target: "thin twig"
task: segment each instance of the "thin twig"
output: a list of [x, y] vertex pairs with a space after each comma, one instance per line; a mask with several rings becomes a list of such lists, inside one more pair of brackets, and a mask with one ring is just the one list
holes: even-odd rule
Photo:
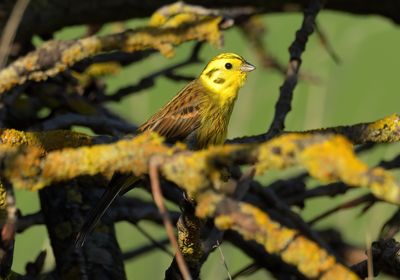
[[397, 210], [385, 223], [382, 227], [378, 238], [386, 240], [393, 238], [400, 230], [400, 210]]
[[156, 240], [145, 230], [140, 226], [138, 224], [134, 224], [134, 225], [140, 233], [148, 239], [154, 246], [158, 248], [162, 251], [166, 253], [172, 257], [174, 257], [173, 253], [169, 250], [162, 244], [160, 243]]
[[232, 275], [232, 279], [236, 279], [241, 276], [244, 276], [249, 275], [255, 272], [260, 268], [258, 264], [257, 266], [257, 263], [252, 262], [245, 266], [234, 274]]
[[179, 76], [173, 72], [177, 69], [191, 64], [200, 62], [199, 54], [202, 46], [203, 46], [203, 42], [197, 42], [193, 48], [191, 53], [188, 58], [180, 62], [175, 64], [159, 70], [141, 79], [138, 83], [122, 88], [118, 90], [114, 93], [109, 95], [104, 96], [100, 96], [98, 102], [119, 101], [123, 98], [131, 94], [154, 86], [155, 79], [160, 76], [164, 76], [168, 78], [175, 79]]
[[301, 56], [305, 49], [308, 38], [314, 31], [315, 21], [317, 15], [322, 8], [321, 0], [311, 0], [308, 7], [305, 9], [303, 22], [301, 28], [296, 33], [295, 39], [289, 49], [290, 57], [290, 62], [289, 62], [286, 74], [286, 78], [283, 84], [280, 88], [280, 95], [275, 107], [275, 112], [273, 120], [264, 139], [269, 139], [277, 135], [283, 131], [285, 126], [285, 120], [287, 115], [291, 110], [291, 105], [294, 89], [297, 83], [299, 70], [301, 63]]
[[371, 280], [374, 278], [373, 267], [373, 259], [371, 243], [371, 238], [368, 232], [367, 233], [366, 239], [367, 255], [367, 265], [368, 275], [367, 279], [370, 280]]
[[232, 280], [232, 277], [229, 271], [229, 269], [223, 253], [220, 245], [221, 245], [217, 239], [217, 247], [219, 251], [221, 259], [224, 265], [226, 271], [228, 275], [228, 279], [231, 280]]
[[156, 204], [159, 209], [162, 216], [165, 228], [171, 244], [174, 249], [176, 253], [176, 258], [177, 264], [184, 280], [188, 280], [192, 279], [192, 278], [186, 263], [180, 250], [175, 236], [174, 229], [167, 210], [163, 200], [163, 196], [161, 191], [158, 170], [160, 163], [157, 158], [153, 157], [150, 161], [149, 166], [149, 173], [153, 197]]
[[325, 33], [322, 29], [321, 31], [320, 25], [321, 24], [317, 23], [315, 25], [315, 30], [318, 37], [321, 43], [327, 52], [336, 64], [340, 64], [341, 62], [340, 58], [339, 57], [335, 51], [332, 45], [325, 34]]
[[[163, 238], [165, 239], [157, 240], [157, 243], [153, 243], [147, 244], [142, 246], [123, 253], [123, 259], [125, 260], [132, 259], [136, 257], [149, 252], [152, 250], [159, 248], [160, 247], [156, 244], [164, 245], [162, 246], [169, 244], [169, 239], [167, 238]], [[166, 252], [169, 255], [172, 253], [168, 251], [169, 252]], [[164, 250], [162, 251], [165, 252]]]
[[295, 205], [304, 202], [306, 199], [319, 197], [324, 196], [328, 196], [333, 197], [337, 195], [345, 193], [352, 188], [350, 188], [350, 187], [345, 184], [341, 182], [334, 182], [336, 183], [332, 183], [325, 185], [319, 186], [305, 191], [302, 193], [293, 195], [293, 196], [284, 197], [283, 200], [289, 205]]
[[341, 204], [333, 208], [328, 210], [325, 212], [320, 214], [316, 217], [309, 221], [309, 224], [312, 225], [321, 220], [334, 213], [339, 211], [340, 210], [352, 208], [366, 202], [376, 201], [376, 199], [373, 195], [368, 193], [368, 194], [358, 197], [347, 202]]
[[3, 31], [0, 44], [0, 70], [5, 66], [6, 61], [8, 57], [19, 25], [25, 11], [29, 3], [29, 0], [18, 0], [16, 3]]

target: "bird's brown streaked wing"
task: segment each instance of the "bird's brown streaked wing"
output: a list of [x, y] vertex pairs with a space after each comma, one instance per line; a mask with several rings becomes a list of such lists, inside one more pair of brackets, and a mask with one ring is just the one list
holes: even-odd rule
[[154, 131], [172, 141], [183, 140], [200, 126], [200, 107], [202, 102], [205, 102], [205, 98], [204, 87], [200, 85], [198, 81], [194, 80], [184, 88], [167, 104], [157, 113], [141, 126], [138, 129], [139, 132], [150, 131]]
[[[200, 126], [200, 104], [206, 100], [204, 89], [196, 80], [189, 84], [184, 88], [168, 103], [157, 113], [141, 126], [137, 130], [138, 133], [146, 131], [154, 131], [165, 137], [171, 141], [179, 140], [183, 141], [187, 137]], [[138, 179], [136, 176], [124, 175], [119, 176], [115, 175], [109, 185], [105, 192], [102, 196], [97, 206], [91, 210], [82, 228], [76, 238], [75, 247], [82, 247], [87, 237], [93, 230], [97, 223], [111, 204], [120, 193], [130, 188]]]

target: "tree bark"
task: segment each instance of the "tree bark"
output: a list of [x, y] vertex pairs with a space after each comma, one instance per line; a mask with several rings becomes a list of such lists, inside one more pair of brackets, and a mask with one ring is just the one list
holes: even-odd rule
[[[132, 18], [147, 17], [153, 13], [156, 9], [164, 5], [172, 3], [176, 1], [168, 0], [140, 1], [136, 0], [117, 0], [113, 1], [105, 0], [85, 0], [87, 1], [75, 0], [66, 1], [60, 0], [50, 0], [48, 1], [31, 1], [26, 11], [19, 28], [17, 37], [17, 41], [27, 41], [35, 34], [46, 38], [54, 32], [66, 26], [85, 24], [100, 24], [109, 22], [126, 20]], [[380, 1], [368, 0], [331, 0], [327, 2], [324, 9], [357, 14], [373, 14], [382, 16], [392, 20], [396, 23], [400, 23], [400, 1], [394, 0], [384, 0]], [[218, 8], [225, 7], [229, 8], [249, 6], [259, 9], [263, 13], [269, 13], [282, 12], [296, 10], [301, 10], [307, 5], [308, 1], [304, 0], [271, 0], [267, 1], [255, 0], [222, 0], [220, 1], [208, 0], [199, 1], [189, 0], [185, 3], [199, 5], [210, 8]], [[13, 6], [14, 0], [6, 0], [0, 7], [3, 16], [0, 15], [0, 29], [2, 29]]]

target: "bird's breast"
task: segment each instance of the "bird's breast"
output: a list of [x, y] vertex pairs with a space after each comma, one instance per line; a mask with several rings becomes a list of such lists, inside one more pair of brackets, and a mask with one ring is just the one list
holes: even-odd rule
[[232, 100], [232, 101], [222, 105], [215, 102], [212, 102], [203, 108], [201, 124], [196, 133], [196, 145], [198, 149], [205, 148], [211, 145], [219, 145], [224, 143], [226, 139], [228, 126], [230, 117], [233, 109], [234, 101], [236, 100]]

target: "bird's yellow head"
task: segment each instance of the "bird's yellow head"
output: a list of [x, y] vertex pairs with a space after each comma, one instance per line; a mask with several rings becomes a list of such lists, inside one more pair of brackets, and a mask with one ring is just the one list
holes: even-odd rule
[[230, 96], [235, 97], [239, 89], [244, 83], [247, 77], [247, 74], [255, 69], [256, 67], [247, 62], [239, 55], [232, 53], [222, 53], [211, 60], [200, 75], [200, 80], [204, 86], [206, 86], [210, 91], [223, 97], [229, 97]]

